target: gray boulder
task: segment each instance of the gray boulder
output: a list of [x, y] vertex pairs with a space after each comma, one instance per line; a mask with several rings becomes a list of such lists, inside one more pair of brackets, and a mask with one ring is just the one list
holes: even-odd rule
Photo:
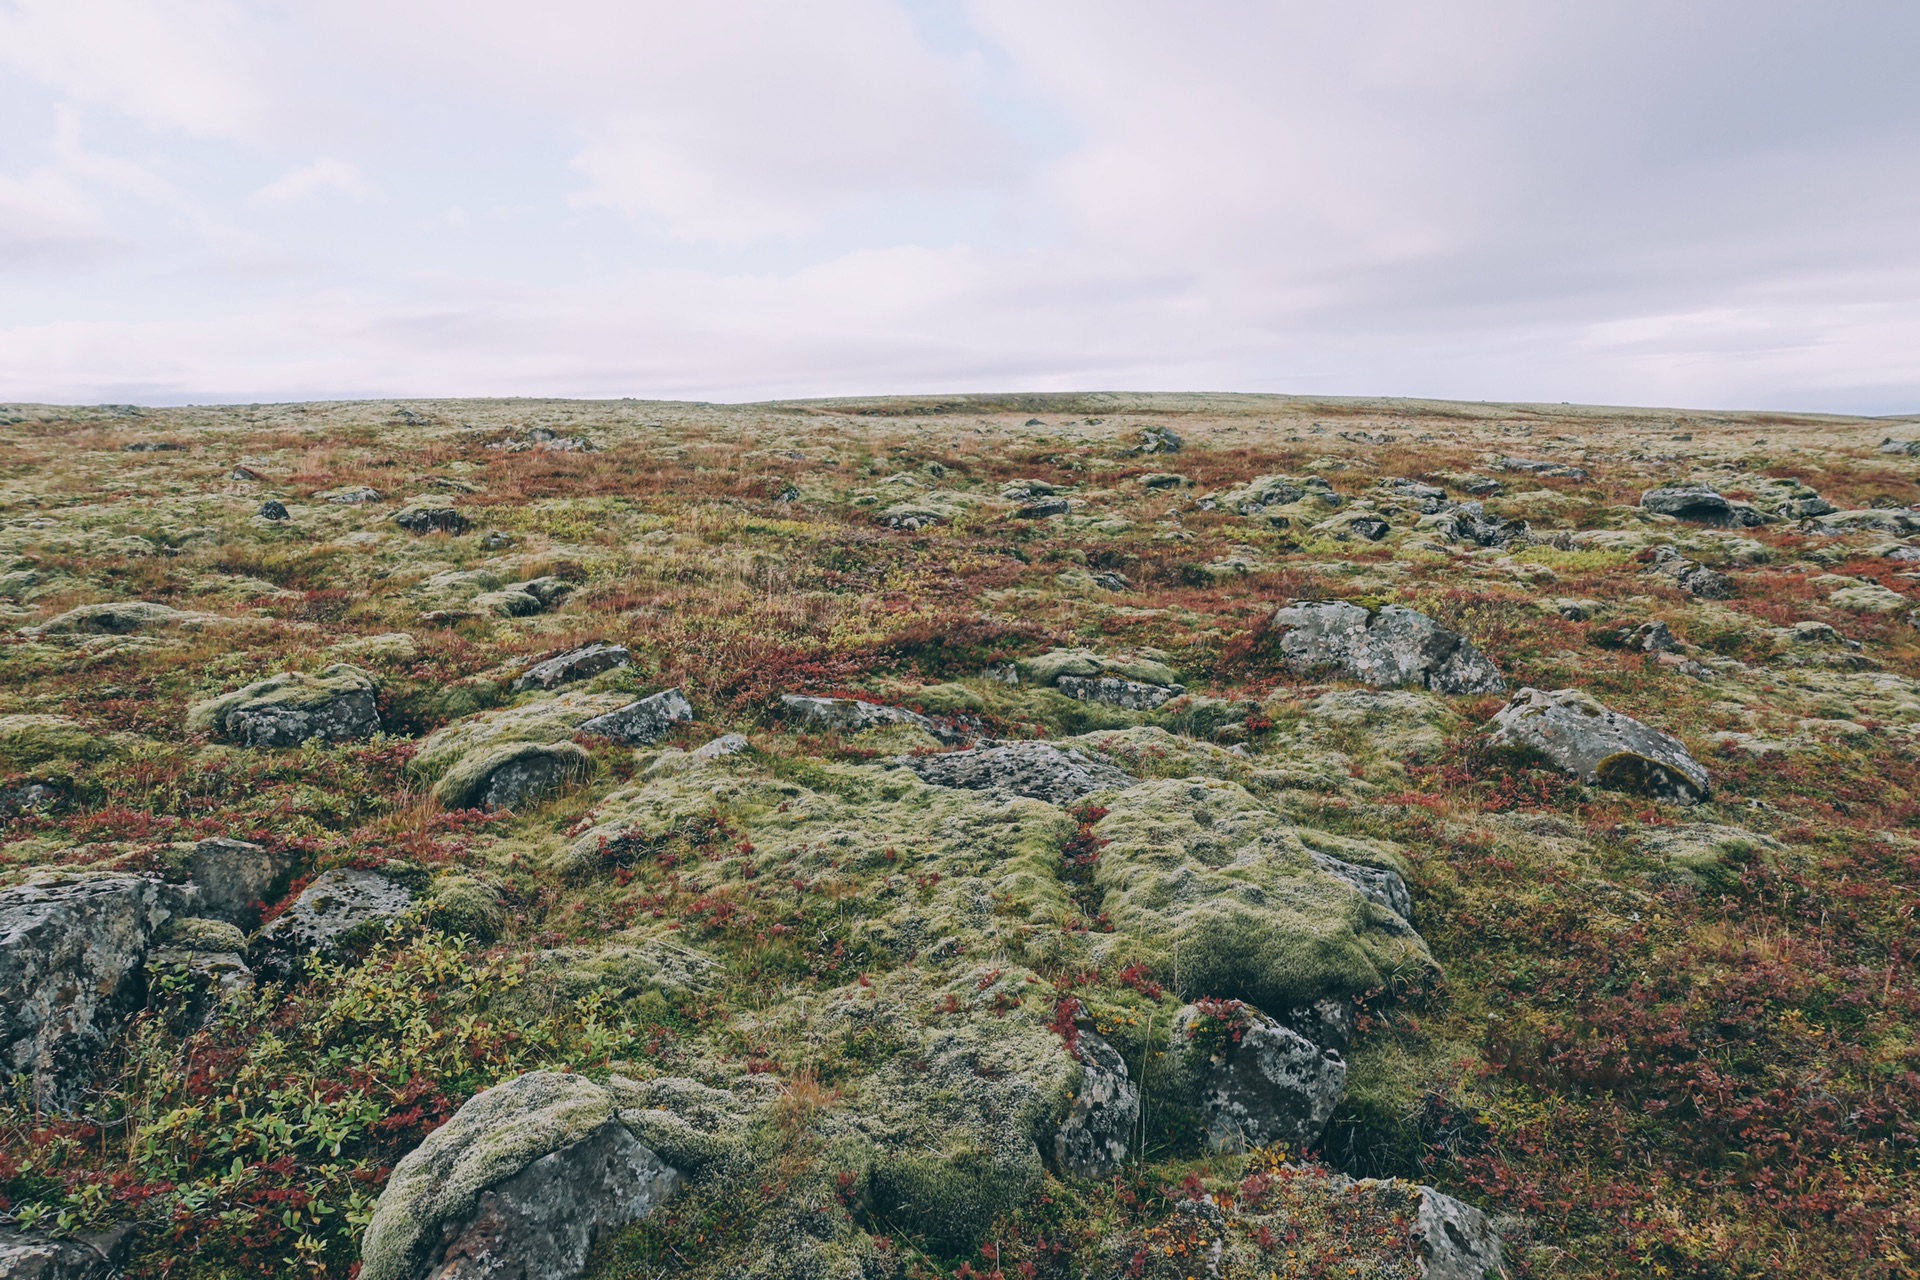
[[1423, 1280], [1493, 1280], [1506, 1275], [1500, 1238], [1481, 1211], [1427, 1185], [1418, 1187], [1419, 1206], [1412, 1235], [1419, 1252]]
[[595, 643], [533, 664], [512, 683], [512, 691], [519, 692], [534, 688], [548, 690], [616, 668], [631, 665], [631, 654], [624, 646]]
[[566, 1280], [583, 1272], [595, 1242], [649, 1215], [680, 1187], [681, 1175], [623, 1126], [611, 1093], [581, 1076], [539, 1070], [480, 1092], [396, 1166], [363, 1237], [361, 1280]]
[[290, 855], [270, 852], [257, 844], [217, 837], [196, 842], [188, 859], [189, 878], [198, 891], [195, 907], [196, 914], [249, 930], [258, 926], [263, 907], [278, 900], [289, 888], [295, 861]]
[[1374, 612], [1345, 601], [1313, 602], [1298, 601], [1275, 612], [1272, 624], [1285, 630], [1279, 648], [1289, 664], [1302, 673], [1328, 669], [1382, 689], [1412, 685], [1447, 694], [1499, 692], [1506, 688], [1499, 671], [1468, 639], [1413, 610], [1391, 605]]
[[1688, 594], [1705, 599], [1726, 599], [1732, 595], [1734, 583], [1731, 577], [1686, 558], [1672, 547], [1662, 546], [1655, 549], [1651, 573], [1668, 578]]
[[1508, 520], [1487, 514], [1482, 503], [1474, 500], [1418, 521], [1417, 528], [1430, 532], [1449, 542], [1462, 542], [1489, 547], [1530, 540], [1530, 527], [1526, 521]]
[[299, 977], [303, 962], [309, 955], [332, 959], [343, 958], [353, 945], [382, 933], [411, 906], [414, 895], [409, 889], [374, 871], [340, 868], [326, 872], [315, 878], [291, 906], [256, 935], [250, 949], [250, 961], [264, 981], [292, 981]]
[[1131, 710], [1143, 711], [1156, 709], [1186, 691], [1182, 684], [1160, 685], [1113, 676], [1068, 676], [1057, 678], [1056, 687], [1060, 692], [1078, 700], [1098, 702]]
[[1005, 791], [1066, 807], [1097, 791], [1129, 788], [1137, 780], [1101, 757], [1036, 741], [1021, 741], [989, 745], [943, 754], [905, 757], [897, 761], [933, 785], [964, 789]]
[[294, 747], [315, 739], [331, 742], [365, 739], [380, 731], [375, 684], [365, 672], [348, 664], [335, 664], [315, 673], [290, 672], [276, 675], [190, 707], [187, 728], [251, 747]]
[[1319, 1141], [1344, 1091], [1348, 1067], [1337, 1049], [1320, 1044], [1251, 1007], [1237, 1002], [1224, 1002], [1212, 1013], [1190, 1004], [1177, 1013], [1172, 1028], [1173, 1044], [1184, 1051], [1186, 1072], [1196, 1085], [1196, 1101], [1211, 1146], [1217, 1151], [1238, 1152], [1282, 1142], [1295, 1153]]
[[1059, 497], [1040, 497], [1022, 504], [1011, 513], [1011, 517], [1017, 519], [1042, 519], [1069, 514], [1072, 507], [1067, 499]]
[[1653, 489], [1642, 494], [1641, 505], [1643, 510], [1701, 524], [1723, 527], [1750, 527], [1771, 522], [1771, 518], [1748, 503], [1734, 501], [1703, 485], [1685, 485]]
[[274, 499], [265, 500], [255, 513], [257, 518], [273, 522], [283, 522], [290, 520], [290, 513], [283, 503]]
[[691, 722], [694, 718], [693, 708], [681, 689], [675, 688], [660, 692], [602, 715], [588, 719], [579, 726], [579, 732], [621, 743], [649, 745], [659, 740], [674, 724]]
[[943, 737], [943, 730], [927, 717], [903, 708], [849, 698], [783, 694], [780, 699], [782, 714], [805, 727], [836, 730], [851, 733], [893, 725], [910, 725]]
[[1915, 456], [1920, 456], [1920, 440], [1904, 441], [1889, 437], [1880, 444], [1876, 451], [1881, 454]]
[[91, 1243], [75, 1239], [52, 1239], [33, 1232], [0, 1232], [0, 1280], [109, 1280], [120, 1273], [112, 1258]]
[[1089, 1030], [1081, 1030], [1077, 1037], [1076, 1056], [1082, 1067], [1082, 1080], [1073, 1097], [1072, 1105], [1055, 1134], [1053, 1155], [1056, 1167], [1077, 1176], [1095, 1179], [1108, 1177], [1120, 1168], [1128, 1153], [1130, 1135], [1139, 1114], [1139, 1089], [1130, 1079], [1124, 1059], [1108, 1041]]
[[1582, 468], [1568, 464], [1548, 460], [1517, 457], [1503, 457], [1500, 464], [1504, 470], [1579, 481], [1587, 479], [1589, 474]]
[[466, 519], [454, 506], [443, 501], [423, 500], [412, 503], [393, 514], [391, 521], [412, 534], [421, 535], [439, 532], [458, 534], [464, 532], [468, 526]]
[[1611, 711], [1583, 691], [1575, 689], [1547, 691], [1523, 687], [1494, 719], [1493, 743], [1522, 745], [1537, 750], [1558, 766], [1586, 782], [1688, 803], [1709, 795], [1709, 776], [1677, 739], [1625, 715]]
[[66, 1110], [77, 1100], [86, 1071], [145, 1000], [144, 958], [155, 930], [167, 921], [179, 902], [178, 891], [144, 877], [119, 872], [54, 877], [0, 891], [0, 1063], [5, 1076], [30, 1076], [33, 1106], [42, 1110]]

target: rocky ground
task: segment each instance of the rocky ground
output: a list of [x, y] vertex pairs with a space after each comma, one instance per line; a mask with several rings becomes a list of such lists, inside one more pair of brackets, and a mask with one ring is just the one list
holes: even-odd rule
[[0, 1053], [0, 1276], [540, 1278], [1920, 1276], [1914, 888], [1920, 884], [1920, 421], [1269, 397], [1039, 396], [710, 405], [493, 400], [171, 409], [0, 407]]

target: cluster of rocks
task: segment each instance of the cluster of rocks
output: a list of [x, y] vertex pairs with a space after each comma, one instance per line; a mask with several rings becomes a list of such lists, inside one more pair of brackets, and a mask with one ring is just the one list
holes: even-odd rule
[[804, 728], [830, 730], [851, 734], [889, 727], [904, 726], [920, 729], [940, 741], [950, 743], [962, 741], [969, 736], [964, 726], [927, 716], [904, 708], [857, 698], [808, 695], [782, 694], [779, 700], [781, 711], [786, 718]]
[[1162, 659], [1149, 653], [1126, 658], [1101, 655], [1087, 649], [1059, 649], [1014, 663], [1005, 673], [1013, 682], [1051, 688], [1079, 701], [1099, 702], [1135, 711], [1153, 711], [1185, 693], [1185, 688]]
[[1279, 650], [1289, 665], [1302, 674], [1328, 670], [1380, 688], [1415, 686], [1446, 694], [1502, 692], [1506, 685], [1497, 668], [1464, 636], [1411, 609], [1390, 605], [1374, 610], [1347, 601], [1297, 601], [1275, 612], [1269, 625], [1280, 633]]

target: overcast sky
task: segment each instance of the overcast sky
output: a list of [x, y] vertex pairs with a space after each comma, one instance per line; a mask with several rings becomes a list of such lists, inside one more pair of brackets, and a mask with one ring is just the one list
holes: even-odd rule
[[1920, 410], [1920, 10], [1915, 0], [1187, 0], [301, 0], [0, 0], [0, 399], [156, 403], [377, 396], [544, 395], [738, 399], [963, 390], [1229, 390], [1898, 412]]

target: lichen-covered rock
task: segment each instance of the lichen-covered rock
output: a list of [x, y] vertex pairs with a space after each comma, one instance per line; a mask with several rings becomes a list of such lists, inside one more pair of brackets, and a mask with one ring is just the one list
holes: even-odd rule
[[1898, 537], [1904, 537], [1920, 532], [1920, 513], [1910, 509], [1888, 508], [1870, 508], [1866, 509], [1837, 511], [1814, 518], [1812, 526], [1815, 532], [1834, 534], [1857, 532], [1878, 532]]
[[1419, 1201], [1413, 1237], [1420, 1254], [1422, 1280], [1495, 1280], [1506, 1275], [1500, 1238], [1482, 1212], [1427, 1185], [1417, 1188]]
[[1703, 484], [1660, 488], [1647, 491], [1642, 495], [1640, 506], [1646, 511], [1699, 523], [1718, 525], [1733, 523], [1734, 503]]
[[1700, 564], [1683, 556], [1672, 547], [1662, 546], [1655, 549], [1651, 573], [1669, 578], [1687, 593], [1703, 599], [1727, 599], [1733, 594], [1733, 581], [1729, 576]]
[[1329, 997], [1345, 997], [1430, 974], [1435, 968], [1423, 942], [1401, 915], [1316, 858], [1315, 853], [1358, 866], [1391, 867], [1396, 855], [1384, 846], [1296, 828], [1260, 804], [1239, 784], [1225, 780], [1191, 778], [1145, 782], [1102, 801], [1110, 811], [1093, 826], [1103, 845], [1092, 878], [1114, 932], [1092, 937], [1096, 952], [1113, 963], [1140, 962], [1181, 994], [1239, 999], [1266, 1009], [1284, 1009]]
[[364, 670], [347, 664], [333, 664], [316, 673], [290, 672], [267, 678], [189, 708], [188, 728], [251, 747], [294, 747], [313, 739], [338, 742], [368, 738], [381, 730], [374, 683]]
[[530, 689], [548, 690], [620, 667], [631, 665], [631, 652], [625, 646], [594, 643], [533, 664], [512, 683], [513, 692], [521, 692]]
[[850, 698], [784, 694], [780, 698], [780, 709], [786, 717], [806, 727], [837, 730], [852, 733], [893, 725], [910, 725], [942, 737], [940, 727], [927, 717], [903, 708]]
[[1069, 1111], [1054, 1134], [1053, 1157], [1056, 1167], [1075, 1176], [1097, 1179], [1108, 1177], [1120, 1168], [1128, 1155], [1130, 1135], [1139, 1117], [1139, 1088], [1130, 1078], [1124, 1058], [1108, 1041], [1093, 1032], [1081, 1030], [1076, 1037], [1075, 1054], [1083, 1072]]
[[33, 636], [71, 635], [128, 635], [150, 630], [210, 624], [225, 620], [208, 615], [188, 612], [154, 602], [135, 601], [84, 605], [67, 611], [36, 627], [24, 628], [22, 634]]
[[1229, 1000], [1182, 1007], [1172, 1026], [1172, 1045], [1186, 1058], [1185, 1069], [1196, 1090], [1195, 1100], [1211, 1147], [1217, 1151], [1241, 1152], [1280, 1143], [1294, 1153], [1311, 1146], [1322, 1136], [1344, 1090], [1348, 1067], [1337, 1049], [1321, 1045], [1250, 1006]]
[[194, 908], [196, 914], [222, 921], [245, 930], [257, 927], [263, 908], [279, 899], [288, 888], [295, 865], [294, 857], [282, 852], [273, 852], [253, 843], [216, 837], [196, 841], [186, 859], [189, 876], [198, 893]]
[[581, 1076], [538, 1070], [479, 1093], [396, 1166], [363, 1237], [361, 1280], [467, 1280], [470, 1276], [517, 1280], [567, 1280], [580, 1274], [596, 1241], [646, 1216], [678, 1190], [681, 1176], [621, 1125], [611, 1093]]
[[75, 1101], [88, 1070], [124, 1024], [143, 1005], [145, 994], [143, 963], [155, 930], [168, 920], [177, 901], [155, 880], [121, 872], [52, 877], [0, 891], [0, 1061], [6, 1077], [29, 1076], [34, 1108], [64, 1110]]
[[514, 742], [567, 743], [594, 718], [617, 712], [630, 705], [630, 694], [570, 690], [549, 698], [543, 698], [473, 714], [435, 731], [421, 742], [413, 764], [428, 777], [439, 777], [464, 759], [488, 748]]
[[299, 977], [303, 962], [309, 956], [337, 959], [347, 957], [354, 947], [385, 932], [413, 904], [413, 891], [375, 871], [340, 868], [328, 871], [315, 878], [290, 907], [261, 930], [251, 944], [249, 958], [256, 971], [267, 981], [291, 981]]
[[1143, 711], [1156, 709], [1185, 692], [1184, 686], [1178, 684], [1162, 685], [1130, 680], [1115, 676], [1070, 676], [1060, 676], [1055, 685], [1063, 693], [1077, 700], [1099, 702], [1131, 710]]
[[467, 520], [458, 509], [443, 500], [426, 499], [411, 503], [389, 517], [392, 522], [410, 533], [421, 535], [436, 533], [460, 534], [468, 528]]
[[118, 1269], [106, 1253], [88, 1243], [75, 1239], [55, 1239], [32, 1232], [0, 1231], [0, 1280], [109, 1280], [118, 1274]]
[[579, 732], [623, 743], [648, 746], [660, 739], [675, 724], [693, 722], [694, 708], [679, 688], [662, 691], [612, 711], [583, 721], [579, 726]]
[[1221, 509], [1245, 516], [1262, 516], [1271, 508], [1289, 507], [1311, 498], [1319, 505], [1329, 508], [1338, 508], [1343, 502], [1324, 478], [1317, 476], [1299, 478], [1281, 475], [1259, 476], [1238, 488], [1204, 496], [1199, 502], [1203, 509]]
[[1486, 513], [1483, 503], [1475, 501], [1422, 517], [1415, 527], [1448, 542], [1462, 542], [1488, 547], [1527, 541], [1530, 536], [1530, 528], [1526, 521], [1506, 519]]
[[1314, 864], [1321, 869], [1351, 884], [1369, 899], [1388, 909], [1409, 922], [1412, 918], [1411, 897], [1404, 880], [1398, 872], [1390, 868], [1364, 866], [1346, 861], [1316, 850], [1309, 850]]
[[447, 809], [514, 809], [539, 799], [586, 775], [591, 769], [591, 756], [575, 743], [507, 742], [473, 751], [454, 764], [434, 786], [434, 798]]
[[1522, 745], [1537, 750], [1558, 766], [1587, 782], [1687, 802], [1707, 797], [1710, 777], [1677, 739], [1621, 713], [1611, 711], [1583, 691], [1569, 688], [1550, 692], [1523, 687], [1495, 718], [1494, 743]]
[[946, 787], [1007, 792], [1063, 806], [1070, 805], [1095, 792], [1127, 788], [1136, 780], [1105, 760], [1074, 749], [1064, 750], [1045, 742], [1004, 742], [943, 754], [907, 757], [899, 761], [928, 783]]
[[1389, 605], [1375, 612], [1345, 601], [1310, 602], [1300, 601], [1278, 610], [1272, 624], [1284, 631], [1279, 645], [1284, 659], [1298, 671], [1332, 670], [1383, 689], [1411, 685], [1449, 694], [1503, 692], [1506, 686], [1496, 667], [1468, 639], [1413, 610]]
[[1040, 686], [1054, 686], [1064, 678], [1089, 678], [1112, 677], [1127, 681], [1165, 687], [1177, 687], [1177, 674], [1156, 654], [1121, 658], [1098, 654], [1086, 648], [1053, 649], [1036, 657], [1018, 660], [1013, 666], [1019, 682]]

